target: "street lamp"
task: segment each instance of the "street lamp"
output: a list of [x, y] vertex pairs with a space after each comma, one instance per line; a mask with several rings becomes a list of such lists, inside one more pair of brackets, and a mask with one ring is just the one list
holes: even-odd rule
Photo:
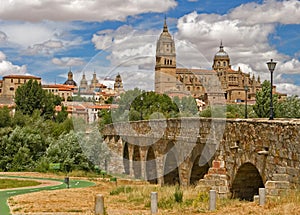
[[139, 99], [141, 99], [141, 103], [140, 116], [140, 120], [144, 119], [143, 118], [142, 114], [143, 100], [143, 96]]
[[244, 87], [245, 93], [245, 118], [247, 119], [248, 118], [247, 111], [247, 93], [249, 88], [246, 84]]
[[272, 96], [273, 97], [272, 93], [273, 85], [273, 72], [275, 69], [276, 63], [275, 61], [274, 63], [272, 58], [268, 63], [267, 61], [267, 65], [269, 70], [271, 74], [271, 84], [270, 99], [270, 116], [269, 120], [273, 120], [274, 119], [273, 108], [273, 100]]

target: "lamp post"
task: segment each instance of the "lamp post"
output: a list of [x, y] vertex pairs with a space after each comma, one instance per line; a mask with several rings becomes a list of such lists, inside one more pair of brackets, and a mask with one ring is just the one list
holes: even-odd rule
[[271, 84], [270, 99], [270, 116], [269, 120], [273, 120], [274, 119], [273, 106], [273, 97], [272, 93], [273, 85], [273, 71], [275, 70], [276, 62], [272, 61], [274, 60], [272, 58], [268, 63], [267, 61], [267, 65], [269, 70], [271, 74]]
[[244, 86], [245, 94], [245, 118], [247, 119], [248, 118], [247, 111], [247, 95], [248, 89], [249, 89], [247, 85]]
[[142, 114], [143, 100], [143, 96], [139, 99], [141, 99], [141, 103], [140, 116], [140, 120], [144, 119], [143, 118]]

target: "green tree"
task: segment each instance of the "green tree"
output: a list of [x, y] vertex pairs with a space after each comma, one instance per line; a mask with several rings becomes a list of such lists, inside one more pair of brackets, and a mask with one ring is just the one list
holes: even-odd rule
[[16, 91], [15, 100], [16, 106], [16, 110], [21, 112], [22, 114], [31, 116], [35, 110], [39, 110], [41, 115], [45, 117], [45, 119], [49, 119], [53, 117], [54, 113], [54, 109], [55, 105], [59, 105], [61, 103], [61, 99], [57, 96], [53, 95], [53, 94], [43, 90], [41, 84], [40, 84], [35, 80], [29, 80], [28, 82], [19, 87]]
[[276, 113], [278, 117], [285, 118], [300, 118], [300, 100], [298, 96], [296, 95], [291, 96], [287, 97], [287, 99], [281, 102], [279, 102], [277, 113]]
[[86, 156], [84, 155], [79, 143], [79, 138], [80, 138], [77, 134], [72, 131], [70, 133], [66, 134], [62, 134], [57, 140], [53, 139], [50, 144], [47, 150], [46, 155], [46, 159], [47, 159], [49, 163], [61, 163], [61, 170], [64, 171], [69, 172], [73, 170], [85, 170], [85, 171], [89, 170], [93, 168], [93, 166], [92, 162], [88, 160]]
[[55, 118], [55, 121], [59, 123], [61, 123], [65, 121], [68, 117], [68, 114], [67, 109], [63, 104], [61, 107], [61, 111], [58, 112]]
[[[262, 89], [256, 93], [256, 102], [253, 108], [256, 114], [259, 118], [268, 118], [270, 115], [270, 101], [271, 101], [270, 97], [271, 89], [271, 85], [269, 81], [264, 81], [262, 84]], [[274, 117], [275, 117], [277, 112], [278, 106], [278, 97], [277, 95], [273, 95], [273, 109]]]
[[10, 112], [9, 108], [6, 106], [2, 108], [0, 108], [0, 128], [5, 127], [7, 127], [11, 125], [11, 121], [12, 121], [11, 119]]

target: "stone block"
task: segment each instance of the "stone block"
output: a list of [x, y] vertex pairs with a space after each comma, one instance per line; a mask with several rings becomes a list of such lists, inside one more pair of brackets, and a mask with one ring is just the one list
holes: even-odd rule
[[213, 165], [213, 168], [220, 168], [221, 164], [221, 161], [215, 161], [214, 159], [213, 163], [212, 167]]
[[275, 181], [289, 181], [289, 175], [287, 174], [273, 174], [272, 180]]
[[289, 182], [287, 181], [277, 181], [275, 184], [275, 188], [278, 189], [289, 189]]
[[265, 188], [270, 189], [275, 189], [275, 183], [277, 182], [273, 181], [267, 181], [265, 185]]
[[218, 192], [221, 193], [227, 193], [229, 191], [227, 186], [219, 186]]
[[276, 189], [266, 189], [266, 195], [271, 196], [278, 196], [278, 190]]

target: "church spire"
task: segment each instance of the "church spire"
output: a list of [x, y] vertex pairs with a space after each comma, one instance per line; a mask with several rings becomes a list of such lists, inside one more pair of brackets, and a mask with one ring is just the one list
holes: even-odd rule
[[224, 47], [222, 43], [222, 41], [221, 39], [220, 46], [220, 52], [224, 52]]
[[166, 14], [165, 16], [164, 23], [163, 32], [168, 32], [168, 27], [166, 21]]

